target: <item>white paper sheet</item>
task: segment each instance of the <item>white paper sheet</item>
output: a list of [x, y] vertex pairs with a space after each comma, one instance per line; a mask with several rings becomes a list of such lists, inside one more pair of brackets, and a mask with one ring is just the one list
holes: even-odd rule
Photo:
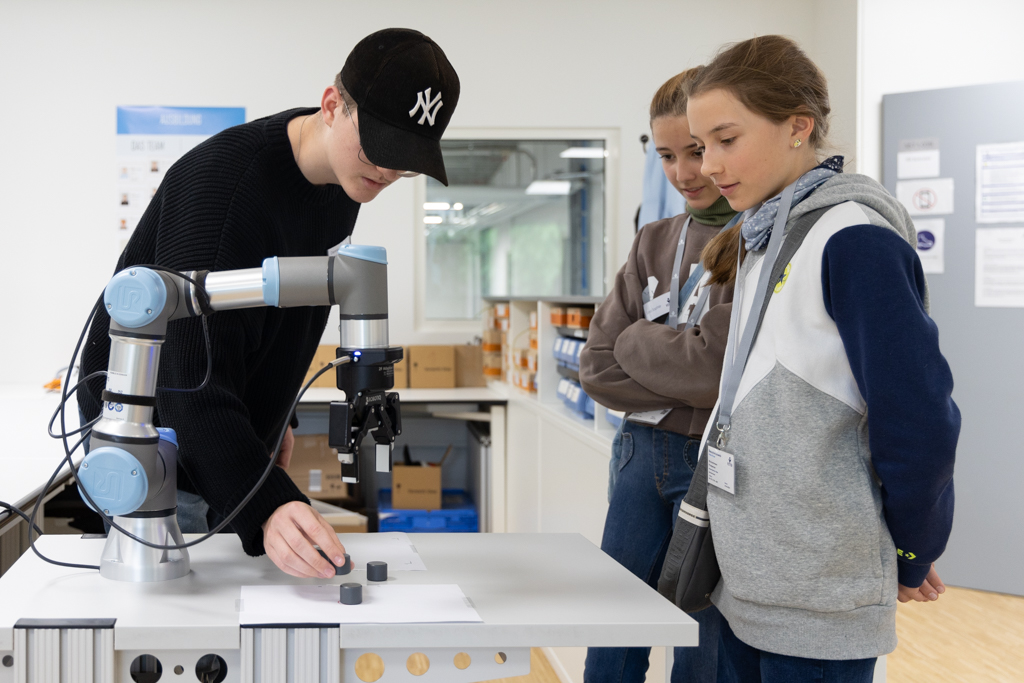
[[897, 181], [896, 186], [896, 197], [908, 210], [911, 216], [921, 216], [951, 214], [954, 210], [954, 182], [952, 178], [935, 178], [933, 179]]
[[439, 623], [478, 623], [483, 621], [459, 586], [455, 584], [421, 585], [414, 584], [380, 585], [364, 585], [362, 605], [341, 605], [340, 600], [340, 582], [330, 585], [294, 585], [242, 586], [239, 618], [241, 625], [272, 624]]
[[979, 307], [1024, 307], [1024, 228], [977, 228], [976, 233], [975, 305]]
[[944, 267], [945, 219], [939, 218], [931, 218], [929, 219], [918, 219], [913, 222], [917, 232], [917, 253], [922, 264], [923, 272], [927, 274], [944, 274]]
[[981, 145], [976, 146], [976, 222], [981, 223], [1015, 222], [1024, 221], [1024, 142]]
[[365, 571], [367, 562], [374, 561], [382, 561], [387, 563], [389, 572], [400, 571], [426, 571], [426, 567], [407, 534], [403, 532], [387, 532], [370, 534], [357, 533], [351, 534], [338, 534], [339, 539], [352, 559], [354, 570]]
[[897, 179], [932, 178], [940, 175], [940, 153], [938, 149], [926, 149], [928, 150], [903, 151], [897, 152]]

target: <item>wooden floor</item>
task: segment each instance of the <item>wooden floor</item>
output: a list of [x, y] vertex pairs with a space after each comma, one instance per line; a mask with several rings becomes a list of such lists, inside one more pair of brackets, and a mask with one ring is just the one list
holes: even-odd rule
[[558, 676], [540, 649], [534, 648], [531, 651], [531, 673], [527, 675], [509, 678], [499, 679], [488, 683], [560, 683]]
[[[898, 605], [897, 617], [898, 649], [887, 658], [887, 683], [1024, 683], [1024, 597], [949, 587], [937, 602], [927, 604], [911, 603]], [[504, 679], [497, 683], [560, 683], [557, 675], [540, 650], [534, 649], [531, 654], [532, 672], [526, 676]]]
[[1024, 597], [950, 587], [935, 603], [914, 603], [900, 604], [897, 613], [898, 649], [887, 658], [887, 683], [1021, 683], [1024, 679]]

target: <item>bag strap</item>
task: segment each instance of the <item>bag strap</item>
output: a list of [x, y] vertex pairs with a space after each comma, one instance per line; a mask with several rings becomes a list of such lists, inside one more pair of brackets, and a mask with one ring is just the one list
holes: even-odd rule
[[[781, 280], [786, 268], [806, 237], [822, 215], [833, 207], [827, 206], [807, 213], [797, 218], [785, 235], [785, 241], [781, 248], [772, 271], [770, 282], [777, 283]], [[707, 487], [707, 457], [700, 457], [684, 501], [688, 506], [706, 511]], [[771, 297], [775, 290], [775, 286], [769, 286], [759, 312], [754, 333], [755, 340], [759, 331]], [[712, 422], [718, 419], [717, 409], [711, 417]]]

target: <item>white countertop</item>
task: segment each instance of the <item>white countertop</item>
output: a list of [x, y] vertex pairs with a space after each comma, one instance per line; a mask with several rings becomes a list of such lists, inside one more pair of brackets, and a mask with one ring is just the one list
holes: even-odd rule
[[[492, 385], [488, 387], [474, 388], [426, 389], [405, 388], [392, 390], [399, 395], [402, 403], [473, 403], [480, 402], [503, 403], [508, 401], [508, 392], [501, 386]], [[319, 404], [345, 400], [345, 393], [339, 389], [333, 388], [312, 387], [304, 394], [299, 404]]]
[[[47, 423], [60, 401], [60, 394], [48, 392], [38, 385], [0, 385], [0, 433], [4, 434], [0, 450], [0, 499], [20, 507], [37, 496], [45, 483], [64, 456], [64, 450], [60, 440], [50, 438], [47, 434]], [[66, 408], [67, 430], [75, 430], [79, 425], [77, 403], [72, 396]], [[75, 452], [75, 462], [79, 463], [85, 454], [81, 448]], [[0, 511], [0, 520], [7, 517], [6, 511]], [[69, 440], [72, 446], [77, 440], [77, 435]], [[59, 431], [59, 421], [54, 430]]]
[[[699, 640], [697, 623], [579, 534], [410, 534], [412, 540], [428, 571], [390, 572], [393, 581], [424, 584], [458, 584], [479, 613], [484, 623], [384, 624], [341, 625], [341, 643], [343, 648], [601, 646], [695, 646]], [[14, 624], [21, 618], [70, 619], [115, 617], [115, 649], [154, 649], [239, 648], [240, 628], [236, 602], [242, 585], [324, 583], [320, 580], [300, 580], [281, 573], [266, 557], [247, 558], [235, 535], [221, 534], [191, 549], [192, 573], [180, 579], [158, 583], [121, 583], [102, 578], [96, 571], [68, 569], [47, 564], [28, 552], [0, 580], [0, 650], [12, 650]], [[46, 555], [66, 561], [97, 562], [105, 541], [74, 536], [45, 536], [36, 544]], [[329, 582], [365, 581], [365, 572], [357, 571]]]

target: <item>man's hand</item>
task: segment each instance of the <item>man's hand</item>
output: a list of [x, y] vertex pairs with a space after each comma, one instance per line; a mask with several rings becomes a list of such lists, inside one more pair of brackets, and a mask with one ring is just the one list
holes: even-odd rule
[[281, 570], [290, 575], [302, 578], [330, 578], [335, 576], [335, 569], [313, 547], [314, 542], [339, 566], [344, 565], [344, 548], [333, 529], [319, 513], [305, 503], [294, 501], [280, 506], [263, 525], [265, 548], [268, 556]]
[[927, 602], [937, 600], [940, 595], [945, 592], [945, 587], [935, 569], [933, 564], [930, 571], [922, 585], [918, 588], [912, 588], [900, 585], [898, 589], [898, 600], [901, 602], [908, 602], [912, 600], [919, 602]]
[[294, 449], [295, 439], [291, 426], [286, 429], [284, 438], [281, 445], [280, 451], [276, 465], [284, 469], [288, 469]]

